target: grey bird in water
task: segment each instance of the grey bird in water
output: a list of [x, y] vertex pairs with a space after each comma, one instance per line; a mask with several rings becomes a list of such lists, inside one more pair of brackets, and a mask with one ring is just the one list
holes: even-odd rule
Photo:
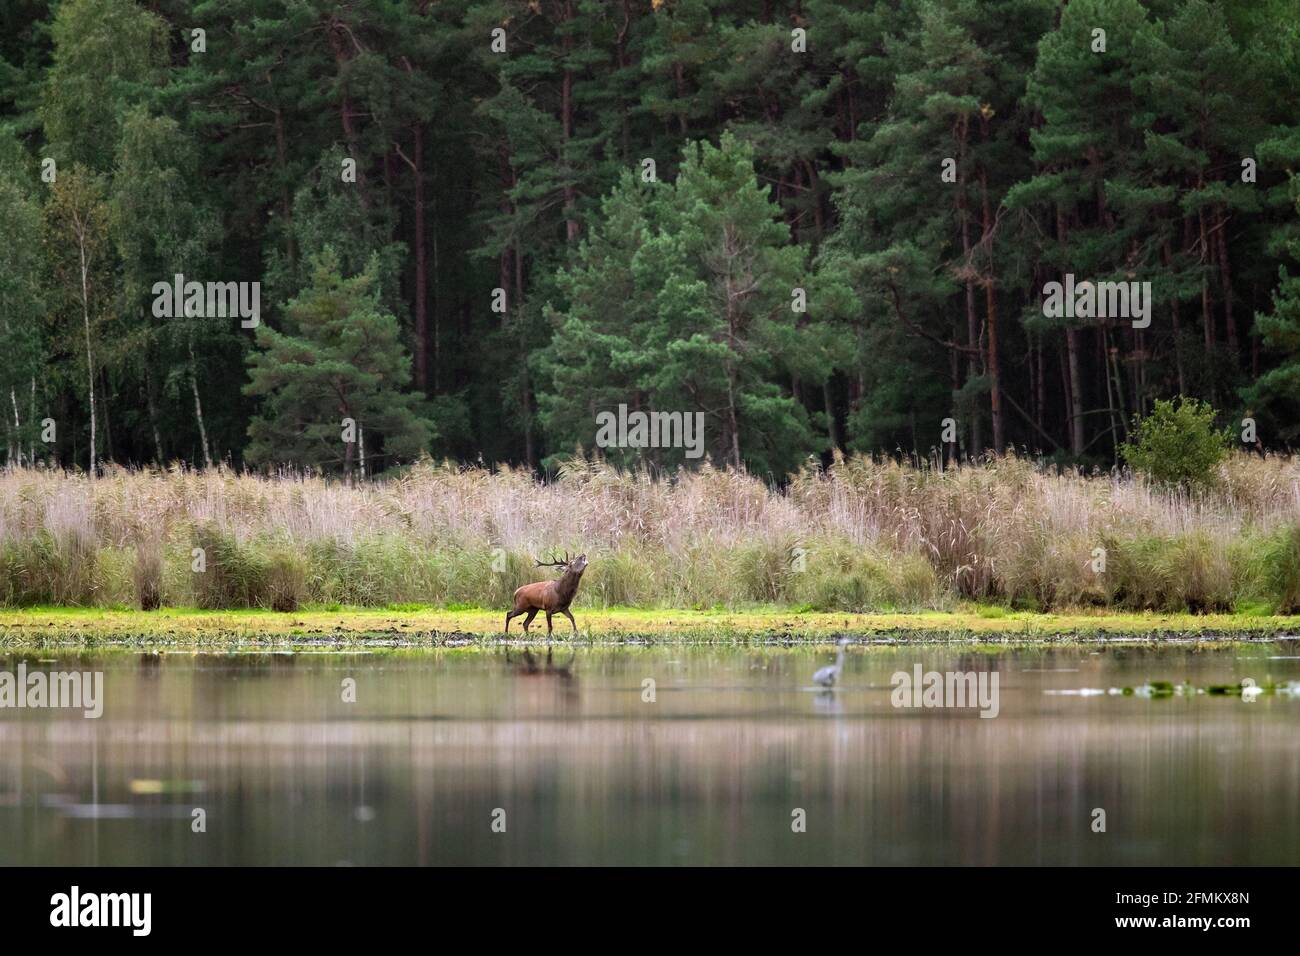
[[837, 642], [839, 648], [835, 664], [824, 667], [815, 672], [812, 679], [815, 683], [827, 687], [832, 687], [841, 674], [844, 662], [845, 647], [848, 643], [848, 638], [842, 638]]

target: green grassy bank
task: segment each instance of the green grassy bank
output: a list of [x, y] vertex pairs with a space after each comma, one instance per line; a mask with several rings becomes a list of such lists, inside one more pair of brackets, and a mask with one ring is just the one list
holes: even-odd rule
[[[624, 609], [575, 609], [579, 641], [772, 641], [829, 642], [846, 635], [861, 640], [1041, 642], [1100, 638], [1153, 640], [1194, 637], [1251, 638], [1300, 633], [1300, 617], [1232, 614], [1203, 615], [1080, 611], [1065, 613], [1008, 612], [1000, 608], [966, 605], [954, 612], [852, 614], [761, 609], [740, 612]], [[433, 646], [492, 642], [502, 638], [504, 612], [484, 609], [392, 608], [351, 608], [310, 609], [286, 613], [252, 610], [165, 609], [153, 612], [125, 610], [39, 607], [0, 611], [0, 647], [118, 644], [145, 647], [175, 647], [229, 644], [393, 643]], [[538, 617], [527, 639], [537, 643], [546, 639], [545, 619]], [[574, 640], [570, 627], [557, 619], [556, 640]], [[517, 621], [510, 627], [512, 640], [526, 640]]]

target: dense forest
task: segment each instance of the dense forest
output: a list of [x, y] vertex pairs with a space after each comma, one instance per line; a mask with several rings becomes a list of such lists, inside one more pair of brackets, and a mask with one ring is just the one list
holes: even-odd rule
[[[619, 407], [703, 413], [709, 459], [776, 477], [841, 451], [961, 456], [1023, 448], [1060, 460], [1106, 466], [1155, 400], [1182, 394], [1206, 399], [1235, 430], [1249, 416], [1264, 447], [1285, 448], [1300, 431], [1300, 190], [1300, 2], [1292, 0], [30, 0], [0, 4], [0, 423], [8, 463], [301, 466], [365, 476], [429, 455], [548, 469], [595, 444], [596, 414]], [[1045, 287], [1065, 280], [1150, 283], [1149, 321], [1049, 314]], [[604, 449], [613, 463], [681, 464], [681, 449]]]

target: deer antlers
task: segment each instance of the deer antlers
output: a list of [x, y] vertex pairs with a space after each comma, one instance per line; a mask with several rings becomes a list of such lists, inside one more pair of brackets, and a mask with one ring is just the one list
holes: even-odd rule
[[[535, 559], [535, 566], [539, 567], [548, 566], [553, 566], [567, 569], [571, 561], [567, 548], [563, 560], [556, 560], [545, 562]], [[553, 553], [551, 557], [555, 557]]]

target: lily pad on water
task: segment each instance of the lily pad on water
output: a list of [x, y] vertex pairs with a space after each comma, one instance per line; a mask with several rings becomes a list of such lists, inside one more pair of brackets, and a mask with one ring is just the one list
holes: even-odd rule
[[1205, 694], [1216, 696], [1245, 696], [1249, 701], [1262, 694], [1273, 694], [1289, 696], [1300, 696], [1300, 681], [1288, 681], [1281, 683], [1248, 684], [1244, 687], [1241, 683], [1213, 684], [1198, 688], [1187, 682], [1177, 685], [1167, 681], [1149, 681], [1145, 684], [1135, 687], [1111, 688], [1109, 694], [1153, 698]]

